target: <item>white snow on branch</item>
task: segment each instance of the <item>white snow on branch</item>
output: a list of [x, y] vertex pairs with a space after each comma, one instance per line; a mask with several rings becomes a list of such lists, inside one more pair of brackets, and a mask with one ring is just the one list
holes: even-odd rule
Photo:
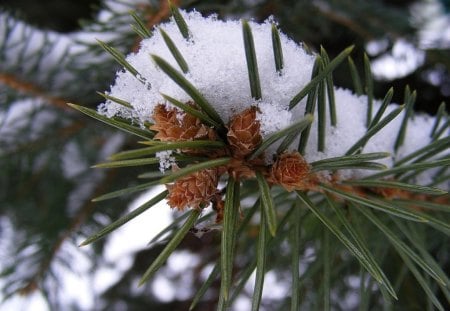
[[[163, 98], [161, 94], [166, 94], [182, 102], [187, 102], [192, 99], [152, 61], [151, 54], [158, 55], [182, 72], [164, 41], [158, 28], [162, 29], [170, 36], [188, 64], [189, 72], [183, 75], [191, 82], [217, 111], [225, 123], [234, 115], [253, 105], [258, 106], [260, 111], [259, 117], [263, 138], [293, 123], [304, 115], [305, 99], [293, 109], [289, 111], [289, 101], [309, 82], [315, 57], [309, 54], [298, 44], [281, 33], [281, 43], [284, 59], [284, 66], [281, 76], [276, 71], [272, 45], [270, 20], [260, 24], [249, 22], [253, 33], [263, 99], [257, 101], [251, 97], [242, 30], [242, 23], [238, 21], [220, 21], [215, 16], [203, 17], [197, 12], [186, 13], [182, 12], [192, 35], [191, 40], [184, 40], [173, 19], [155, 28], [151, 38], [143, 40], [139, 51], [127, 56], [126, 60], [140, 73], [140, 80], [124, 70], [117, 73], [115, 84], [111, 88], [110, 95], [126, 101], [133, 106], [132, 110], [109, 101], [99, 106], [99, 111], [109, 117], [118, 116], [136, 119], [141, 122], [150, 121], [154, 107], [159, 104], [164, 103], [170, 106]], [[317, 152], [317, 119], [313, 123], [305, 157], [309, 161], [344, 155], [350, 147], [366, 133], [367, 96], [357, 96], [348, 90], [336, 89], [335, 94], [338, 123], [336, 127], [332, 127], [327, 119], [326, 132], [326, 147], [324, 152]], [[430, 134], [435, 120], [431, 117], [417, 114], [409, 121], [404, 145], [394, 153], [395, 141], [404, 116], [404, 112], [371, 139], [366, 145], [363, 152], [391, 152], [392, 158], [380, 162], [392, 167], [394, 159], [399, 159], [431, 142]], [[384, 116], [399, 106], [392, 103], [388, 108]], [[381, 102], [375, 101], [373, 108], [373, 116], [377, 111]], [[269, 149], [269, 159], [276, 150], [276, 145]], [[350, 171], [350, 177], [360, 176], [361, 172]], [[291, 148], [296, 149], [296, 141]], [[146, 81], [146, 85], [142, 84], [142, 79]]]
[[162, 173], [163, 173], [172, 166], [175, 162], [175, 157], [173, 156], [171, 156], [173, 151], [172, 150], [168, 150], [166, 151], [161, 151], [156, 153], [156, 157], [158, 157], [160, 161], [160, 166], [159, 168]]

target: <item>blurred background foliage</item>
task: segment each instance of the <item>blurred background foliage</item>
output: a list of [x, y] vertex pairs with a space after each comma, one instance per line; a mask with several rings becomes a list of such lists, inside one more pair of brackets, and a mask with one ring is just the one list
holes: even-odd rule
[[[100, 38], [127, 54], [137, 48], [139, 39], [129, 26], [133, 21], [128, 11], [135, 11], [151, 26], [166, 19], [169, 14], [165, 1], [138, 0], [72, 1], [67, 0], [41, 1], [19, 0], [1, 0], [0, 6], [0, 250], [2, 295], [4, 299], [18, 293], [25, 294], [40, 290], [53, 310], [81, 310], [83, 306], [65, 302], [59, 286], [62, 270], [75, 271], [79, 258], [77, 242], [126, 212], [130, 197], [92, 204], [91, 198], [110, 191], [133, 185], [140, 171], [131, 169], [100, 171], [89, 166], [102, 161], [113, 152], [136, 146], [133, 139], [69, 109], [64, 103], [71, 102], [94, 108], [103, 100], [95, 92], [106, 90], [113, 81], [118, 66], [97, 44], [93, 38]], [[174, 2], [184, 9], [195, 9], [205, 14], [217, 13], [220, 18], [251, 18], [259, 22], [273, 16], [282, 31], [298, 42], [304, 42], [310, 49], [318, 51], [322, 44], [332, 58], [347, 46], [355, 44], [356, 48], [352, 55], [362, 74], [363, 54], [368, 54], [373, 64], [390, 55], [392, 61], [385, 63], [392, 76], [386, 77], [380, 74], [375, 86], [375, 97], [382, 98], [391, 85], [395, 88], [394, 102], [401, 102], [405, 85], [418, 90], [416, 109], [434, 114], [442, 101], [447, 101], [450, 94], [450, 33], [449, 1], [412, 1], [317, 0], [313, 1], [232, 0], [228, 1], [179, 0]], [[133, 255], [133, 262], [112, 286], [101, 292], [92, 291], [99, 303], [95, 309], [103, 310], [132, 310], [187, 310], [191, 297], [167, 302], [158, 298], [151, 283], [139, 290], [135, 290], [136, 281], [162, 248], [161, 244], [147, 249], [143, 244], [143, 249]], [[217, 259], [218, 252], [211, 252], [211, 245], [217, 245], [219, 236], [212, 231], [201, 238], [189, 235], [179, 249], [195, 252], [205, 259], [193, 271], [191, 283], [193, 288], [201, 286], [194, 274]], [[426, 306], [417, 284], [411, 281], [412, 285], [401, 289], [399, 310], [423, 310]], [[83, 251], [93, 268], [103, 265], [104, 240]], [[353, 88], [347, 65], [335, 71], [335, 82], [338, 86]], [[437, 254], [446, 269], [450, 270], [449, 253]], [[207, 299], [199, 305], [198, 310], [214, 310], [214, 304]], [[401, 269], [399, 257], [392, 257], [391, 269]], [[342, 281], [339, 295], [345, 295], [351, 286]], [[280, 305], [279, 301], [265, 301], [267, 310]], [[176, 285], [181, 275], [168, 273]], [[271, 254], [268, 260], [282, 262], [282, 258]], [[351, 310], [350, 306], [335, 305], [337, 309]], [[340, 268], [359, 271], [356, 262], [354, 266]], [[278, 271], [281, 279], [286, 271]], [[210, 285], [217, 290], [218, 283]], [[321, 282], [313, 278], [310, 283]]]

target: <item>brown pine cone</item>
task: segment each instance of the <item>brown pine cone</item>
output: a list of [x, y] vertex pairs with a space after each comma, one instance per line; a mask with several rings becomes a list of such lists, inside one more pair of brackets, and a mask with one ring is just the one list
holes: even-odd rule
[[238, 158], [243, 158], [248, 155], [261, 143], [262, 139], [260, 132], [260, 122], [256, 118], [257, 107], [250, 107], [239, 114], [233, 117], [230, 122], [228, 128], [227, 138], [234, 156]]
[[184, 141], [202, 139], [216, 140], [216, 136], [215, 131], [211, 128], [201, 123], [201, 121], [196, 117], [174, 108], [168, 110], [165, 105], [160, 104], [155, 107], [153, 114], [154, 124], [149, 128], [157, 132], [154, 138], [163, 141]]
[[276, 160], [271, 169], [270, 174], [269, 181], [280, 185], [289, 191], [298, 190], [309, 190], [315, 187], [317, 177], [310, 172], [310, 166], [298, 152], [294, 152], [292, 153], [284, 153]]
[[169, 192], [167, 199], [170, 207], [182, 210], [188, 207], [199, 209], [203, 205], [208, 205], [218, 192], [217, 188], [219, 176], [217, 168], [212, 168], [199, 171], [179, 179], [173, 185], [166, 185]]

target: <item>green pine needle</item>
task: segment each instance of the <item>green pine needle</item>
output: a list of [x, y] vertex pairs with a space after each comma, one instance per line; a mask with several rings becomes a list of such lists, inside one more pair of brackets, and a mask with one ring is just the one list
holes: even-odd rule
[[187, 63], [179, 50], [176, 46], [175, 44], [168, 34], [161, 28], [159, 28], [161, 35], [167, 46], [172, 55], [178, 64], [181, 70], [186, 74], [189, 70]]
[[258, 148], [253, 151], [249, 158], [250, 160], [255, 158], [262, 154], [266, 149], [274, 143], [282, 138], [290, 135], [294, 133], [298, 134], [300, 132], [304, 130], [308, 125], [312, 123], [313, 119], [312, 115], [307, 114], [304, 118], [285, 128], [271, 135], [264, 140]]
[[[317, 151], [322, 152], [325, 150], [326, 134], [326, 105], [325, 96], [326, 88], [325, 81], [321, 81], [318, 86], [317, 95], [317, 116], [318, 136]], [[323, 62], [320, 64], [323, 65]]]
[[130, 63], [126, 61], [125, 56], [125, 55], [116, 49], [110, 46], [104, 42], [100, 40], [96, 39], [101, 47], [110, 54], [111, 54], [116, 61], [118, 63], [132, 74], [137, 77], [141, 77], [139, 73]]
[[[326, 83], [327, 97], [329, 106], [330, 118], [330, 122], [332, 126], [336, 126], [337, 124], [336, 104], [335, 100], [334, 91], [334, 85], [332, 72], [330, 72], [327, 76], [325, 81]], [[324, 66], [327, 66], [330, 62], [330, 61], [329, 57], [325, 49], [321, 46], [321, 57], [323, 61]]]
[[373, 170], [383, 170], [387, 169], [387, 166], [383, 164], [375, 162], [366, 162], [350, 161], [346, 162], [342, 161], [344, 162], [333, 163], [327, 164], [326, 163], [319, 166], [312, 167], [312, 171], [316, 172], [326, 170], [334, 171], [337, 170], [350, 169]]
[[[215, 265], [212, 271], [205, 282], [197, 292], [190, 306], [189, 310], [193, 310], [197, 304], [204, 295], [209, 288], [212, 282], [216, 279], [219, 274], [220, 270], [220, 261], [215, 264]], [[248, 224], [260, 206], [260, 200], [258, 199], [249, 210], [245, 212], [245, 217], [241, 220], [240, 220], [238, 225], [237, 236], [239, 236], [246, 229]], [[231, 301], [234, 299], [232, 298], [229, 300]]]
[[388, 228], [373, 212], [368, 209], [362, 208], [354, 208], [361, 213], [377, 227], [390, 240], [392, 245], [396, 248], [397, 252], [404, 254], [413, 261], [420, 267], [430, 276], [438, 282], [445, 286], [446, 284], [435, 270], [429, 265], [413, 250], [400, 239], [398, 235]]
[[144, 173], [137, 176], [137, 178], [142, 179], [159, 179], [164, 176], [165, 176], [165, 173], [163, 173], [158, 170], [159, 171], [153, 171]]
[[158, 164], [160, 160], [157, 158], [143, 158], [139, 159], [123, 160], [106, 162], [97, 164], [92, 166], [92, 168], [115, 168], [130, 167], [147, 165]]
[[444, 167], [445, 168], [442, 168], [434, 175], [433, 180], [429, 185], [430, 186], [435, 186], [445, 182], [448, 182], [450, 179], [450, 171], [448, 171], [448, 169]]
[[301, 192], [297, 191], [297, 195], [301, 202], [309, 209], [344, 245], [353, 255], [368, 272], [376, 279], [378, 283], [382, 283], [383, 279], [378, 270], [376, 269], [371, 260], [364, 251], [350, 240], [339, 228], [333, 221], [329, 218], [309, 199], [307, 195]]
[[216, 111], [207, 101], [201, 93], [179, 72], [170, 65], [170, 64], [160, 57], [156, 55], [151, 55], [154, 61], [161, 69], [193, 99], [195, 103], [212, 119], [217, 123], [221, 125], [219, 129], [224, 127], [220, 115]]
[[272, 236], [276, 236], [277, 226], [277, 216], [274, 205], [272, 195], [271, 195], [269, 186], [265, 178], [262, 173], [257, 171], [256, 173], [256, 177], [261, 195], [261, 202], [265, 215], [265, 217], [269, 231]]
[[137, 208], [128, 214], [110, 224], [97, 233], [88, 238], [79, 245], [84, 246], [95, 242], [104, 237], [113, 231], [117, 229], [126, 223], [144, 212], [161, 201], [167, 196], [168, 192], [169, 191], [165, 190]]
[[[240, 280], [238, 281], [234, 291], [229, 301], [230, 303], [236, 299], [242, 291], [245, 285], [252, 274], [256, 267], [256, 258], [253, 258], [250, 263], [246, 265], [246, 267], [240, 274]], [[269, 236], [267, 237], [268, 243], [266, 247], [267, 251], [269, 251], [284, 241], [288, 233], [287, 229], [280, 232], [275, 237]], [[285, 215], [278, 225], [280, 229], [284, 227], [288, 222], [290, 220], [295, 209], [294, 205]]]
[[180, 12], [178, 8], [169, 0], [169, 7], [176, 24], [180, 32], [185, 39], [188, 40], [190, 39], [190, 34], [188, 26], [186, 22]]
[[432, 195], [441, 195], [448, 194], [448, 191], [442, 190], [437, 188], [417, 185], [414, 185], [401, 182], [386, 180], [374, 180], [366, 179], [364, 180], [352, 180], [344, 181], [341, 183], [352, 185], [366, 187], [370, 187], [379, 188], [377, 187], [385, 188], [398, 189], [407, 191], [412, 192], [425, 194]]
[[432, 137], [433, 141], [434, 140], [438, 139], [441, 135], [443, 135], [446, 130], [450, 127], [450, 118], [447, 117], [446, 120], [443, 125], [439, 128], [437, 130], [433, 136]]
[[144, 139], [152, 139], [154, 135], [151, 131], [141, 129], [140, 127], [133, 126], [126, 123], [109, 118], [105, 116], [101, 115], [94, 110], [89, 108], [74, 104], [68, 103], [69, 106], [91, 117], [109, 125], [119, 129], [126, 132], [130, 133]]
[[261, 88], [259, 75], [256, 55], [253, 37], [252, 32], [250, 26], [246, 20], [242, 20], [242, 25], [244, 45], [245, 52], [247, 65], [249, 79], [251, 94], [252, 98], [258, 100], [262, 98]]
[[399, 217], [413, 221], [420, 222], [428, 222], [425, 218], [407, 209], [404, 209], [389, 202], [376, 201], [376, 200], [364, 198], [335, 188], [324, 184], [322, 184], [318, 187], [330, 193], [338, 196], [349, 201], [387, 213]]
[[349, 149], [346, 153], [346, 155], [350, 155], [362, 149], [369, 139], [377, 133], [385, 126], [401, 113], [402, 109], [403, 111], [404, 106], [400, 106], [387, 115], [386, 117], [381, 120], [375, 125], [367, 130], [366, 134], [362, 137], [351, 147]]
[[279, 32], [275, 24], [272, 24], [271, 30], [272, 40], [273, 53], [274, 55], [275, 68], [278, 74], [281, 75], [284, 64], [283, 61], [283, 54]]
[[315, 161], [311, 163], [312, 171], [331, 170], [341, 169], [356, 168], [377, 169], [386, 169], [386, 166], [376, 162], [368, 162], [374, 160], [385, 158], [390, 156], [390, 153], [378, 152], [376, 153], [356, 154], [347, 156], [328, 158], [323, 160]]
[[[396, 218], [392, 217], [392, 220], [409, 242], [413, 246], [417, 249], [420, 255], [425, 261], [428, 264], [434, 269], [445, 282], [446, 284], [450, 284], [450, 279], [443, 270], [440, 265], [426, 249], [426, 242], [424, 236], [417, 231], [415, 227], [408, 223], [403, 222]], [[445, 291], [450, 291], [447, 287]]]
[[374, 273], [379, 277], [379, 284], [385, 288], [393, 298], [397, 299], [396, 293], [392, 285], [377, 262], [373, 254], [370, 252], [366, 242], [362, 239], [362, 234], [357, 227], [350, 223], [350, 222], [347, 218], [342, 211], [341, 207], [336, 206], [336, 205], [332, 198], [328, 195], [326, 196], [328, 204], [333, 210], [338, 217], [340, 221], [344, 226], [354, 242], [364, 255], [364, 256], [369, 263], [372, 268]]
[[373, 93], [373, 77], [371, 69], [370, 61], [367, 55], [367, 54], [364, 53], [364, 62], [365, 84], [365, 90], [367, 97], [368, 103], [367, 101], [368, 106], [367, 110], [366, 125], [368, 129], [369, 127], [372, 119], [373, 101], [374, 94]]
[[138, 35], [139, 35], [144, 39], [152, 37], [152, 32], [148, 29], [147, 28], [144, 21], [138, 16], [136, 12], [132, 12], [130, 13], [136, 23], [136, 25], [132, 25], [132, 26]]
[[376, 179], [378, 178], [396, 174], [401, 174], [411, 172], [417, 172], [421, 170], [431, 169], [432, 168], [450, 166], [450, 158], [443, 158], [445, 159], [436, 160], [428, 162], [408, 164], [387, 169], [387, 170], [364, 177], [363, 179]]
[[155, 180], [157, 181], [152, 181], [147, 183], [139, 184], [139, 185], [126, 188], [111, 192], [102, 195], [95, 198], [90, 201], [95, 202], [97, 202], [111, 199], [141, 191], [143, 191], [155, 186], [159, 185], [159, 180]]
[[396, 151], [403, 145], [406, 134], [407, 127], [409, 119], [411, 118], [413, 111], [413, 107], [416, 97], [416, 92], [415, 90], [412, 94], [410, 91], [408, 85], [405, 90], [405, 105], [406, 107], [404, 117], [401, 125], [395, 142], [394, 149]]
[[133, 106], [128, 102], [120, 99], [116, 97], [111, 96], [105, 93], [98, 92], [96, 93], [108, 100], [110, 100], [127, 108], [132, 109], [133, 109]]
[[356, 94], [358, 95], [362, 95], [363, 93], [363, 89], [360, 75], [359, 74], [356, 66], [351, 56], [349, 56], [348, 59], [348, 64], [351, 76], [353, 83], [353, 88]]
[[220, 268], [220, 262], [217, 262], [214, 266], [213, 270], [210, 273], [208, 277], [197, 292], [192, 300], [189, 310], [190, 311], [194, 309], [200, 301], [200, 299], [204, 296], [208, 289], [210, 289], [213, 284], [213, 283], [217, 278], [219, 276]]
[[333, 262], [331, 255], [330, 237], [330, 233], [328, 230], [324, 230], [322, 240], [321, 246], [323, 250], [323, 256], [322, 260], [323, 264], [323, 279], [322, 283], [323, 293], [323, 311], [330, 311], [330, 307], [331, 281], [331, 266]]
[[194, 116], [198, 118], [204, 122], [206, 124], [219, 129], [221, 126], [221, 124], [212, 119], [207, 115], [201, 111], [187, 104], [185, 104], [179, 101], [174, 98], [162, 93], [160, 94], [169, 102], [185, 112]]
[[427, 296], [428, 299], [431, 299], [432, 304], [440, 311], [445, 311], [445, 309], [442, 305], [437, 297], [436, 298], [435, 292], [430, 285], [430, 282], [422, 275], [414, 264], [408, 257], [408, 256], [403, 250], [399, 249], [397, 249], [398, 253], [408, 268], [414, 276], [419, 284], [422, 288]]
[[445, 234], [445, 235], [450, 236], [450, 223], [437, 218], [430, 215], [430, 213], [424, 213], [416, 210], [416, 214], [426, 220], [428, 225], [433, 228], [440, 231]]
[[[161, 238], [165, 236], [169, 232], [173, 233], [173, 232], [177, 231], [181, 223], [185, 221], [190, 215], [189, 213], [185, 213], [181, 215], [173, 219], [174, 220], [170, 223], [163, 229], [157, 234], [148, 242], [148, 246], [150, 246], [155, 243], [160, 242], [161, 242]], [[171, 233], [170, 237], [174, 235], [172, 234]]]
[[[309, 114], [313, 115], [315, 114], [315, 110], [317, 99], [317, 95], [318, 86], [312, 88], [308, 94], [305, 110], [305, 115], [309, 113]], [[311, 124], [301, 133], [299, 142], [298, 151], [303, 155], [308, 141], [311, 128]], [[311, 75], [311, 80], [316, 77], [320, 70], [321, 61], [321, 57], [317, 56], [315, 61], [313, 67]]]
[[292, 280], [291, 299], [291, 303], [290, 310], [295, 311], [299, 310], [300, 302], [300, 282], [299, 273], [300, 275], [299, 267], [301, 247], [300, 243], [301, 225], [301, 215], [299, 206], [294, 205], [293, 208], [295, 209], [294, 214], [291, 220], [290, 238], [291, 252], [291, 270]]
[[153, 262], [149, 268], [145, 272], [139, 282], [139, 286], [141, 286], [153, 277], [153, 276], [159, 269], [164, 263], [170, 255], [174, 252], [177, 247], [181, 242], [189, 231], [194, 225], [201, 213], [201, 210], [195, 209], [190, 212], [190, 214], [188, 218], [181, 228], [178, 229], [175, 234], [169, 242], [164, 249]]
[[235, 245], [237, 224], [239, 216], [239, 189], [240, 187], [239, 182], [230, 177], [228, 180], [225, 201], [223, 224], [221, 243], [221, 278], [220, 295], [225, 305], [229, 296], [232, 279], [232, 272], [234, 257], [234, 249]]
[[386, 94], [381, 105], [378, 110], [374, 118], [372, 119], [368, 128], [369, 129], [373, 128], [381, 119], [387, 107], [391, 101], [393, 96], [394, 92], [393, 88], [391, 87]]
[[[174, 150], [186, 148], [195, 149], [201, 149], [220, 148], [226, 145], [221, 141], [199, 140], [194, 141], [165, 142], [163, 142], [149, 147], [132, 150], [125, 151], [117, 153], [109, 157], [112, 160], [123, 160], [142, 157], [143, 156], [154, 154], [161, 151]], [[143, 142], [144, 145], [148, 142]]]
[[[448, 213], [450, 213], [450, 205], [446, 204], [442, 204], [424, 201], [421, 201], [420, 204], [422, 208], [428, 209], [432, 211], [438, 211]], [[417, 205], [417, 200], [405, 199], [396, 199], [391, 201], [395, 203], [395, 204], [401, 206], [405, 208], [409, 208], [412, 206]]]
[[442, 119], [445, 117], [446, 109], [446, 107], [445, 102], [442, 102], [439, 107], [437, 111], [434, 124], [432, 130], [430, 134], [430, 137], [434, 137]]
[[343, 51], [335, 58], [313, 79], [296, 95], [294, 96], [289, 105], [289, 109], [293, 108], [316, 86], [331, 72], [352, 52], [354, 46], [350, 46]]
[[215, 167], [222, 166], [227, 164], [230, 162], [231, 158], [218, 158], [220, 159], [215, 159], [207, 161], [202, 162], [188, 166], [173, 172], [169, 175], [165, 177], [163, 177], [160, 181], [161, 184], [165, 184], [173, 182], [180, 178], [194, 173], [201, 170], [208, 169]]
[[264, 206], [264, 198], [261, 202], [261, 208], [260, 231], [258, 237], [256, 252], [256, 275], [253, 295], [252, 302], [252, 306], [251, 310], [256, 311], [260, 310], [260, 304], [261, 302], [264, 283], [264, 279], [266, 266], [268, 237], [267, 231], [268, 225], [268, 220], [266, 223], [266, 209]]

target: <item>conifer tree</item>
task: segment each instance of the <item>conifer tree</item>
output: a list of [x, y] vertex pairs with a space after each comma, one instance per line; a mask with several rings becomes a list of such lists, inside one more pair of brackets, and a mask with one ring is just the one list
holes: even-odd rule
[[[193, 1], [103, 0], [75, 31], [60, 32], [6, 5], [0, 13], [0, 115], [1, 291], [6, 303], [18, 295], [42, 294], [50, 309], [130, 310], [234, 310], [239, 308], [257, 310], [412, 310], [444, 310], [450, 306], [449, 263], [449, 132], [448, 104], [449, 88], [448, 38], [436, 31], [436, 24], [450, 26], [448, 1]], [[132, 257], [132, 261], [108, 287], [95, 283], [90, 293], [98, 304], [67, 300], [67, 274], [90, 271], [93, 275], [108, 263], [104, 261], [114, 231], [150, 208], [173, 208], [171, 224]], [[223, 64], [231, 68], [241, 61], [246, 82], [238, 86], [239, 72], [225, 78], [220, 71], [207, 73], [206, 59], [213, 64], [224, 49], [212, 52], [228, 35], [204, 42], [198, 35], [219, 25], [221, 20], [237, 20], [229, 32], [239, 27], [243, 59]], [[342, 152], [334, 153], [347, 137], [339, 133], [344, 107], [355, 103], [365, 107], [348, 120], [364, 119], [362, 133]], [[132, 212], [127, 206], [139, 193], [157, 188], [158, 192]], [[397, 121], [390, 148], [386, 148], [376, 134]], [[248, 88], [248, 102], [216, 104], [217, 98], [240, 98], [238, 87]], [[300, 85], [285, 108], [274, 109], [273, 102], [292, 92], [288, 84]], [[258, 62], [267, 48], [274, 75], [268, 78], [266, 63]], [[148, 95], [159, 81], [165, 93], [157, 100]], [[167, 261], [178, 257], [194, 261], [181, 268]], [[255, 44], [266, 32], [269, 38], [263, 48]], [[164, 295], [162, 282], [169, 284], [171, 295]], [[303, 76], [298, 76], [298, 68], [287, 66], [302, 63]], [[301, 49], [292, 48], [293, 42], [301, 43]], [[218, 19], [201, 17], [216, 13]], [[166, 207], [153, 206], [166, 201]], [[58, 12], [50, 17], [58, 21]], [[146, 57], [149, 65], [138, 59]]]

